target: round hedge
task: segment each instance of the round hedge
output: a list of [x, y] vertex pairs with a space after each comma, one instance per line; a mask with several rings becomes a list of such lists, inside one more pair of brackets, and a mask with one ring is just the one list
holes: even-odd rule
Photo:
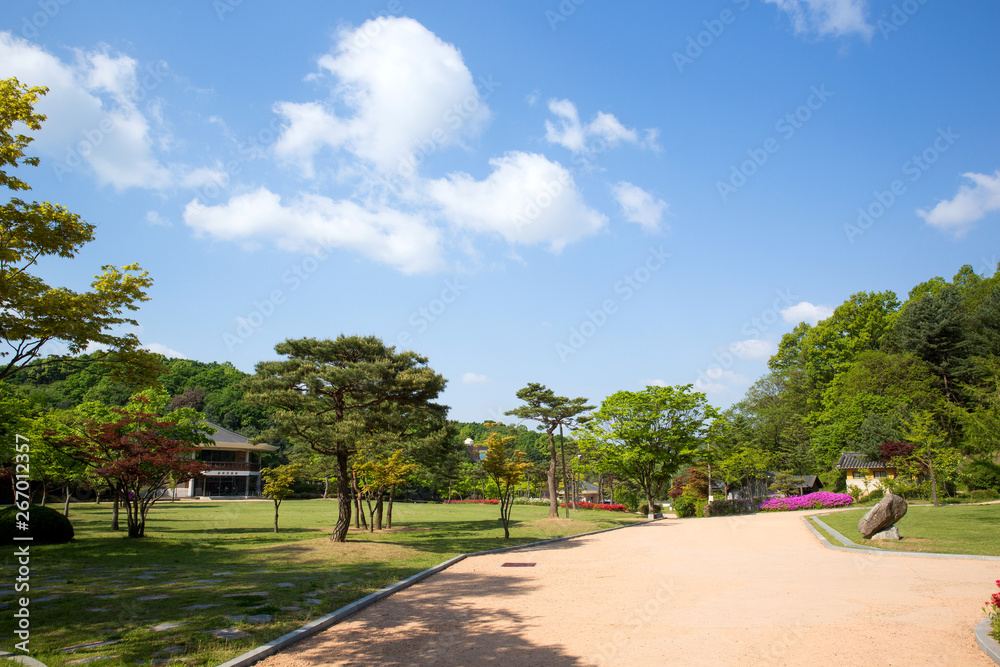
[[29, 518], [29, 531], [16, 529], [15, 525], [18, 511], [16, 507], [12, 506], [0, 510], [0, 544], [5, 545], [14, 544], [14, 536], [30, 536], [34, 539], [30, 542], [19, 542], [23, 544], [59, 544], [68, 542], [74, 538], [74, 530], [70, 521], [60, 512], [47, 506], [31, 505], [28, 510]]

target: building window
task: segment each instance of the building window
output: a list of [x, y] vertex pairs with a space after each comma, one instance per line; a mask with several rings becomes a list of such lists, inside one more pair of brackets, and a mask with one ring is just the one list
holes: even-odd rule
[[878, 479], [879, 478], [885, 478], [886, 476], [886, 471], [882, 470], [875, 470], [877, 471], [873, 471], [874, 478]]
[[857, 470], [853, 472], [853, 478], [856, 479], [866, 479], [866, 475], [864, 471], [858, 470]]

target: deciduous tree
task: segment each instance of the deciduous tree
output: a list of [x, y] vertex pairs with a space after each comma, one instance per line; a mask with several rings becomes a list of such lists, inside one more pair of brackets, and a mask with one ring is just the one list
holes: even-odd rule
[[486, 441], [487, 451], [486, 456], [482, 463], [483, 470], [496, 486], [499, 500], [501, 519], [503, 526], [505, 539], [509, 539], [509, 525], [515, 487], [530, 466], [530, 462], [526, 460], [525, 454], [519, 450], [507, 451], [505, 441], [509, 441], [514, 438], [504, 438], [495, 433], [491, 433]]

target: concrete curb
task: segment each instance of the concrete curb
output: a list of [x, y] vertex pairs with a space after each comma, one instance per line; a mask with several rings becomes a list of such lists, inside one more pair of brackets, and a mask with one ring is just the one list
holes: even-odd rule
[[975, 637], [978, 645], [987, 657], [993, 660], [996, 664], [1000, 665], [1000, 644], [990, 636], [992, 629], [992, 624], [989, 618], [985, 618], [978, 623], [975, 627]]
[[643, 521], [596, 531], [485, 551], [462, 554], [411, 576], [314, 620], [298, 629], [284, 635], [219, 665], [218, 667], [247, 667], [292, 645], [324, 630], [344, 620], [372, 604], [407, 588], [469, 557], [497, 554], [521, 550], [528, 550], [556, 543], [655, 522], [663, 519]]
[[[1000, 561], [1000, 556], [993, 556], [958, 554], [946, 554], [922, 552], [890, 551], [859, 545], [833, 529], [820, 519], [817, 514], [802, 518], [813, 533], [818, 537], [825, 547], [835, 550], [884, 556], [905, 556], [922, 558], [943, 559]], [[824, 538], [810, 523], [810, 517], [832, 535], [845, 544], [854, 544], [854, 547], [837, 547]]]

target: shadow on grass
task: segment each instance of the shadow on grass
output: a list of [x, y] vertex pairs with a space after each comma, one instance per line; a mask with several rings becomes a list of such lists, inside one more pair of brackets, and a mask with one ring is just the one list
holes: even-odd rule
[[486, 578], [480, 575], [448, 573], [447, 585], [421, 586], [415, 593], [393, 596], [370, 607], [345, 622], [296, 645], [279, 654], [294, 659], [298, 665], [316, 666], [329, 665], [334, 655], [339, 664], [376, 665], [480, 665], [484, 664], [553, 665], [571, 666], [588, 664], [557, 646], [547, 646], [528, 639], [526, 630], [531, 617], [516, 611], [474, 603], [485, 595], [513, 598], [530, 594], [539, 587], [531, 579], [502, 575]]

